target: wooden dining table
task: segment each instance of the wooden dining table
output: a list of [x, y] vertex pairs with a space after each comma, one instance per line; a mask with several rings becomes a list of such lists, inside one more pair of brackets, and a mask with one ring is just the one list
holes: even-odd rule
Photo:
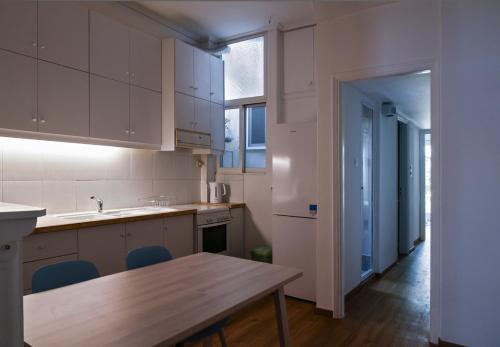
[[138, 269], [127, 271], [48, 291], [24, 296], [24, 336], [26, 343], [34, 347], [83, 346], [131, 346], [170, 346], [185, 339], [267, 295], [274, 295], [280, 346], [289, 346], [288, 320], [283, 286], [300, 277], [303, 273], [297, 269], [204, 252], [192, 255]]

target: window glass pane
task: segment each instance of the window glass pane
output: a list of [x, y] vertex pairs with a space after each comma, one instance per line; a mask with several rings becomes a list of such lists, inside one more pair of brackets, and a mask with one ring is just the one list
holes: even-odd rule
[[252, 97], [260, 96], [264, 96], [264, 36], [238, 42], [228, 45], [227, 52], [222, 55], [224, 62], [225, 99], [228, 100]]
[[240, 113], [239, 109], [225, 109], [225, 151], [221, 158], [221, 168], [238, 168], [240, 165]]
[[246, 108], [245, 116], [246, 120], [246, 135], [245, 158], [245, 164], [246, 168], [266, 168], [266, 109], [265, 105], [260, 105], [256, 106], [250, 106]]

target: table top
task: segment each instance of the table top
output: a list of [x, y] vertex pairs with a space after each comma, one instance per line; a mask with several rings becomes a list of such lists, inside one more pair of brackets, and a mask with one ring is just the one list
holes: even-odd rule
[[302, 275], [301, 270], [231, 257], [206, 253], [198, 253], [167, 262], [103, 277], [93, 280], [24, 297], [24, 327], [25, 341], [35, 347], [52, 346], [142, 346], [169, 345], [179, 342], [245, 306], [273, 292]]

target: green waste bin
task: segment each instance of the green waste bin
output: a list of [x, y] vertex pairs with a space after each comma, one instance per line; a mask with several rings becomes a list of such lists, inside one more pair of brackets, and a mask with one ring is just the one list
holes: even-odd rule
[[272, 263], [272, 248], [269, 246], [261, 246], [263, 247], [258, 247], [253, 249], [251, 252], [251, 259], [255, 261], [265, 262], [268, 263]]

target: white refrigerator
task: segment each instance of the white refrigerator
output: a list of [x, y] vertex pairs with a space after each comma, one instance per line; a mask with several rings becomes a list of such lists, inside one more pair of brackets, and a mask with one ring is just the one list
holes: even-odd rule
[[316, 224], [317, 200], [316, 183], [317, 125], [316, 121], [300, 123], [284, 124], [277, 125], [272, 144], [272, 229], [273, 263], [297, 268], [303, 270], [303, 276], [285, 287], [285, 294], [305, 300], [316, 301], [315, 289], [316, 275]]

